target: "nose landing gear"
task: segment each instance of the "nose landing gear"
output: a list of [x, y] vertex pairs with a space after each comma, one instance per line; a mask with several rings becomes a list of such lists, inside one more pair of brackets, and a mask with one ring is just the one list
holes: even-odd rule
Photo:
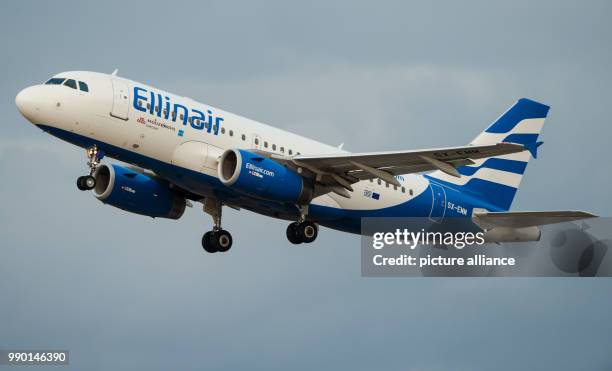
[[93, 189], [95, 186], [95, 179], [92, 175], [89, 175], [85, 176], [81, 176], [77, 178], [77, 188], [82, 191], [89, 190]]
[[76, 183], [78, 189], [82, 191], [94, 189], [96, 181], [93, 175], [102, 158], [104, 157], [102, 151], [99, 151], [96, 145], [93, 146], [88, 148], [86, 153], [89, 160], [87, 164], [90, 170], [88, 175], [78, 177]]

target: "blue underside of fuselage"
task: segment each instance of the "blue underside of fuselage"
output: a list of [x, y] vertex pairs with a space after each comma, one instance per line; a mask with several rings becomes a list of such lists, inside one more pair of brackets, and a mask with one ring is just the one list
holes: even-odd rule
[[[36, 125], [43, 130], [65, 141], [84, 148], [95, 145], [109, 157], [144, 168], [150, 169], [160, 176], [165, 178], [192, 192], [192, 187], [185, 187], [185, 184], [196, 184], [201, 188], [207, 189], [207, 194], [212, 194], [218, 198], [254, 212], [273, 217], [290, 220], [296, 220], [299, 213], [295, 205], [280, 203], [253, 198], [235, 191], [223, 185], [218, 178], [163, 162], [125, 149], [65, 130], [45, 125]], [[308, 218], [324, 226], [342, 231], [359, 234], [361, 230], [361, 219], [367, 217], [428, 217], [432, 203], [431, 193], [427, 190], [411, 200], [391, 207], [371, 210], [358, 210], [342, 209], [312, 204], [310, 205]]]

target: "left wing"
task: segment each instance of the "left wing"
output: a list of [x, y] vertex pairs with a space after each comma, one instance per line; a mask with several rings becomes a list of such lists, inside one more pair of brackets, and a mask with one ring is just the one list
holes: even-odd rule
[[290, 157], [270, 155], [275, 159], [297, 169], [305, 176], [304, 170], [314, 177], [318, 185], [332, 187], [331, 191], [341, 194], [343, 192], [336, 192], [338, 186], [345, 189], [352, 190], [351, 184], [367, 179], [379, 178], [391, 184], [400, 186], [394, 175], [440, 170], [453, 176], [460, 177], [456, 167], [475, 163], [472, 160], [520, 152], [525, 151], [526, 147], [520, 144], [502, 142], [490, 145], [477, 145], [432, 149], [406, 151], [321, 155], [317, 156], [301, 155]]

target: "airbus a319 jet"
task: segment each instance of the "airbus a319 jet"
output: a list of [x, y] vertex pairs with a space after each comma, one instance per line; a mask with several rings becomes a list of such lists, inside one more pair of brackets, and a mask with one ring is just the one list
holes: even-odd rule
[[[67, 142], [86, 149], [89, 172], [76, 180], [78, 190], [92, 190], [94, 196], [104, 203], [134, 213], [152, 217], [179, 219], [191, 202], [202, 202], [204, 211], [212, 216], [213, 228], [202, 236], [202, 247], [208, 252], [227, 252], [232, 246], [232, 236], [221, 224], [223, 206], [248, 210], [271, 217], [291, 221], [286, 230], [287, 239], [293, 244], [312, 243], [318, 235], [319, 225], [346, 232], [361, 233], [361, 219], [365, 217], [421, 217], [440, 227], [451, 218], [464, 218], [486, 232], [488, 242], [534, 241], [539, 239], [539, 225], [594, 217], [590, 213], [579, 211], [547, 211], [513, 212], [509, 210], [530, 159], [536, 157], [540, 143], [538, 138], [549, 110], [549, 106], [527, 99], [519, 100], [467, 145], [455, 147], [400, 151], [353, 153], [227, 112], [203, 103], [118, 76], [116, 71], [111, 74], [75, 71], [57, 74], [44, 83], [25, 88], [15, 96], [18, 110], [29, 121], [46, 132]], [[105, 156], [124, 162], [128, 166], [100, 163]]]

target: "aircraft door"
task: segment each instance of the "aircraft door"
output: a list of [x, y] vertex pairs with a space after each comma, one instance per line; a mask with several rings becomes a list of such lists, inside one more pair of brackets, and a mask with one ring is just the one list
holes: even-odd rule
[[434, 183], [430, 183], [430, 187], [432, 192], [432, 207], [430, 215], [431, 220], [438, 223], [441, 222], [445, 215], [446, 205], [446, 195], [444, 187]]
[[112, 84], [113, 88], [113, 100], [112, 109], [110, 115], [116, 118], [123, 120], [128, 120], [129, 101], [129, 89], [128, 84], [124, 81], [116, 79], [111, 79]]

